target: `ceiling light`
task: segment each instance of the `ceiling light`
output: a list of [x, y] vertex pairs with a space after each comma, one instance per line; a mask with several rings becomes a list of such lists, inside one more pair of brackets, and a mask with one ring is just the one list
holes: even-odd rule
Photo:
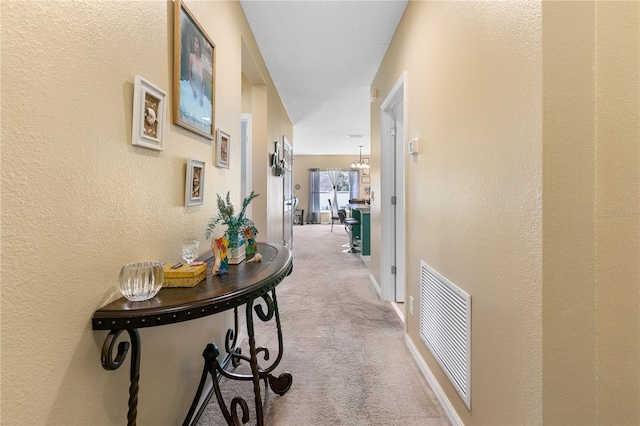
[[357, 168], [361, 169], [364, 168], [368, 168], [371, 166], [367, 163], [363, 162], [361, 150], [362, 150], [362, 145], [360, 145], [360, 151], [359, 160], [354, 161], [351, 165], [351, 168]]
[[363, 138], [363, 135], [361, 134], [351, 134], [346, 137], [350, 138]]

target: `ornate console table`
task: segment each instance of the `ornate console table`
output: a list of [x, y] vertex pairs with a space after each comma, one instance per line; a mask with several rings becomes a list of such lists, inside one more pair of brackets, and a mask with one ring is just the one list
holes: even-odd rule
[[[94, 330], [110, 330], [102, 348], [101, 361], [104, 369], [113, 370], [119, 368], [131, 349], [128, 425], [135, 425], [137, 415], [138, 387], [140, 367], [140, 337], [138, 328], [154, 327], [186, 321], [211, 315], [228, 310], [234, 309], [234, 328], [227, 331], [225, 348], [228, 353], [222, 362], [218, 359], [220, 352], [215, 343], [209, 343], [204, 350], [204, 367], [201, 379], [193, 402], [183, 424], [195, 424], [203, 409], [194, 415], [208, 375], [212, 374], [213, 390], [228, 425], [236, 425], [249, 420], [248, 403], [241, 397], [233, 398], [229, 409], [223, 399], [217, 376], [253, 382], [257, 425], [264, 425], [260, 380], [264, 380], [275, 393], [282, 395], [288, 391], [292, 382], [292, 374], [284, 373], [277, 377], [271, 374], [282, 358], [283, 344], [275, 287], [293, 270], [292, 254], [287, 248], [276, 244], [258, 243], [258, 251], [262, 256], [262, 262], [248, 263], [244, 262], [238, 265], [230, 265], [229, 273], [221, 276], [211, 276], [209, 267], [206, 281], [192, 288], [163, 288], [151, 301], [133, 302], [121, 298], [97, 310], [93, 315], [92, 324]], [[262, 353], [264, 360], [270, 360], [268, 348], [256, 347], [254, 332], [253, 309], [261, 320], [265, 322], [275, 318], [278, 340], [278, 355], [271, 365], [264, 367], [258, 364], [258, 354]], [[246, 322], [250, 355], [243, 355], [237, 346], [238, 326], [238, 307], [246, 304]], [[235, 367], [242, 359], [250, 363], [252, 375], [237, 374], [226, 370], [230, 362]], [[123, 341], [119, 343], [114, 357], [116, 341], [123, 331], [127, 331], [131, 342]], [[213, 260], [211, 252], [199, 259], [211, 264]], [[266, 305], [266, 312], [261, 303], [254, 304], [261, 297]], [[240, 408], [242, 418], [237, 417]], [[209, 400], [211, 393], [204, 400]]]

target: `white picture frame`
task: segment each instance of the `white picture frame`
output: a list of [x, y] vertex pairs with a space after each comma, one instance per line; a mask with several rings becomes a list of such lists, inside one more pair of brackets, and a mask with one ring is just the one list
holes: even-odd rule
[[166, 92], [139, 75], [136, 75], [134, 85], [133, 115], [132, 130], [132, 145], [139, 146], [153, 150], [164, 151], [164, 146], [167, 108], [166, 101]]
[[189, 158], [187, 163], [185, 185], [185, 206], [190, 207], [192, 206], [203, 205], [205, 176], [205, 163], [201, 161]]
[[229, 161], [231, 145], [230, 135], [220, 129], [217, 129], [216, 142], [216, 154], [215, 163], [217, 167], [224, 168], [229, 168]]

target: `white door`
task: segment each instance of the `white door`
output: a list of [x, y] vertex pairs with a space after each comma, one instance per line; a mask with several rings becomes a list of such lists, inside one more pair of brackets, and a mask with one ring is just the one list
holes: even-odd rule
[[404, 99], [405, 75], [403, 74], [381, 106], [381, 221], [382, 225], [381, 276], [381, 290], [383, 299], [398, 302], [404, 302], [405, 298], [406, 274], [406, 260], [405, 189], [404, 172], [405, 150], [405, 122]]
[[285, 136], [283, 142], [284, 159], [283, 192], [283, 244], [291, 250], [293, 247], [293, 224], [294, 210], [293, 187], [293, 156], [292, 147]]

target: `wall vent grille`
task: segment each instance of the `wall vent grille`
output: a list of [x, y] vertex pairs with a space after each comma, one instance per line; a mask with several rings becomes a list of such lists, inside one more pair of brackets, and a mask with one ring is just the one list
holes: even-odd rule
[[435, 358], [469, 409], [471, 408], [471, 398], [470, 394], [471, 384], [471, 296], [425, 263], [421, 260], [420, 309], [420, 336]]

